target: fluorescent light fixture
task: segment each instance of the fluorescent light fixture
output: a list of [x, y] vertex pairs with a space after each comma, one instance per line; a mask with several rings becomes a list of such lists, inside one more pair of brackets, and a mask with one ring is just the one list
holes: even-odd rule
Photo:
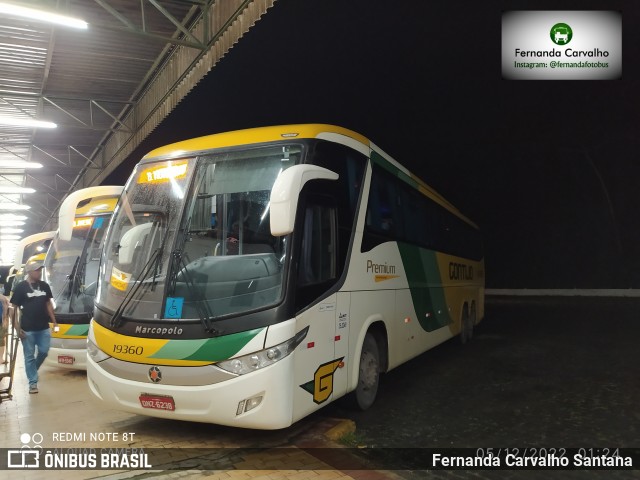
[[4, 203], [0, 203], [0, 210], [27, 210], [31, 208], [31, 206], [30, 205], [14, 203], [12, 202], [8, 203], [6, 202]]
[[32, 188], [25, 187], [9, 186], [0, 186], [0, 194], [16, 194], [35, 193], [36, 190]]
[[31, 168], [33, 169], [38, 168], [42, 168], [43, 166], [42, 164], [34, 162], [30, 162], [21, 160], [0, 160], [0, 169], [7, 168], [12, 168], [27, 169]]
[[23, 233], [25, 229], [20, 228], [4, 227], [0, 227], [0, 234], [14, 234]]
[[29, 127], [42, 128], [51, 128], [49, 129], [57, 128], [56, 124], [52, 122], [36, 120], [34, 119], [21, 117], [0, 116], [0, 124], [4, 125], [17, 126]]
[[10, 4], [2, 2], [0, 5], [0, 13], [22, 17], [36, 20], [81, 29], [88, 29], [88, 23], [80, 19], [75, 18], [53, 13], [52, 12]]
[[21, 237], [19, 235], [15, 234], [0, 234], [0, 240], [20, 240]]
[[10, 213], [6, 213], [4, 214], [0, 214], [0, 220], [26, 220], [28, 217], [24, 215], [18, 215]]
[[0, 220], [0, 227], [6, 226], [8, 227], [21, 226], [25, 224], [25, 222], [20, 220]]

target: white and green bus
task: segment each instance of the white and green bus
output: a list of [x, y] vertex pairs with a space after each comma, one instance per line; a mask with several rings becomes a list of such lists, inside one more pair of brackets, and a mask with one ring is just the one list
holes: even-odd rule
[[75, 191], [68, 196], [62, 204], [59, 211], [59, 226], [44, 260], [44, 272], [43, 279], [49, 283], [53, 294], [54, 312], [59, 328], [52, 331], [51, 345], [48, 357], [44, 360], [46, 365], [71, 369], [86, 369], [86, 349], [89, 326], [93, 313], [99, 267], [101, 242], [123, 186], [96, 186]]
[[380, 375], [459, 333], [466, 342], [484, 313], [484, 272], [482, 247], [478, 228], [454, 207], [362, 135], [343, 128], [316, 124], [269, 127], [213, 135], [181, 142], [152, 151], [135, 168], [124, 189], [105, 236], [95, 307], [88, 338], [88, 382], [93, 393], [112, 407], [144, 415], [252, 428], [273, 429], [286, 427], [337, 398], [350, 394], [359, 408], [370, 408], [376, 397]]

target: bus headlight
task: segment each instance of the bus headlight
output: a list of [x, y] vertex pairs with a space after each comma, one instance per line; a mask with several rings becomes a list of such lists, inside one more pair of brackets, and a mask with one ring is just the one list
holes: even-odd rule
[[237, 375], [243, 375], [260, 369], [275, 363], [289, 355], [302, 341], [307, 336], [309, 326], [307, 327], [290, 339], [278, 345], [270, 347], [266, 349], [243, 356], [219, 362], [216, 365], [224, 370]]
[[90, 339], [88, 339], [87, 346], [87, 354], [93, 361], [97, 363], [105, 360], [111, 357], [104, 352]]

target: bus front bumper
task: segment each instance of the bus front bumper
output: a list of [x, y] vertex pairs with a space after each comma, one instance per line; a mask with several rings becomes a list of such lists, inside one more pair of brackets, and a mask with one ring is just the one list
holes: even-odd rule
[[51, 346], [44, 362], [45, 365], [53, 367], [81, 370], [87, 370], [87, 342], [86, 338], [80, 339], [66, 339], [62, 340], [54, 337], [51, 340]]
[[[163, 385], [161, 380], [155, 384], [151, 379], [147, 382], [134, 381], [117, 377], [106, 371], [90, 358], [87, 358], [87, 378], [92, 393], [111, 407], [128, 412], [155, 417], [217, 424], [244, 428], [267, 429], [276, 429], [288, 427], [292, 424], [293, 356], [289, 355], [280, 361], [263, 369], [215, 384], [192, 386]], [[157, 368], [162, 371], [162, 366], [149, 365], [150, 370]]]

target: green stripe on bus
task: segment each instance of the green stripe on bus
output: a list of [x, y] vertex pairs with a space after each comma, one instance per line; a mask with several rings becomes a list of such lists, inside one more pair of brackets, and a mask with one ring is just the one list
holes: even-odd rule
[[64, 335], [75, 336], [88, 336], [89, 326], [88, 324], [83, 324], [81, 325], [74, 325], [69, 328], [65, 333]]
[[435, 252], [399, 242], [398, 246], [407, 278], [415, 311], [421, 326], [425, 331], [433, 331], [451, 323], [451, 319], [442, 287], [430, 287], [429, 284], [441, 284], [441, 277]]
[[259, 328], [252, 330], [224, 336], [206, 339], [188, 340], [170, 340], [161, 348], [148, 358], [157, 358], [183, 360], [216, 362], [228, 359], [238, 352], [257, 335], [265, 328]]
[[373, 163], [374, 163], [393, 175], [397, 177], [404, 182], [412, 186], [413, 188], [418, 189], [419, 185], [416, 181], [404, 172], [394, 165], [388, 161], [378, 153], [372, 150], [370, 157]]

